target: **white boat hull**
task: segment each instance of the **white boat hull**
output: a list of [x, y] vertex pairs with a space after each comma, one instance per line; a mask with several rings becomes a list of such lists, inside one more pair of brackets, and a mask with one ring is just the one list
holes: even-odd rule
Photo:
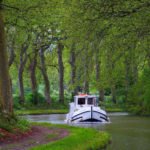
[[95, 107], [91, 106], [91, 107], [82, 108], [71, 113], [71, 112], [67, 114], [66, 121], [67, 122], [71, 123], [86, 122], [109, 122], [109, 119], [105, 111], [99, 108], [100, 107]]

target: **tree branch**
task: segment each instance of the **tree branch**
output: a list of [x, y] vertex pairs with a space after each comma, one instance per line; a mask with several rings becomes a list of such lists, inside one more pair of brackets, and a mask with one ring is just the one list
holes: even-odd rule
[[0, 3], [0, 8], [5, 9], [3, 8], [14, 9], [18, 11], [22, 11], [20, 9], [14, 6], [9, 5]]

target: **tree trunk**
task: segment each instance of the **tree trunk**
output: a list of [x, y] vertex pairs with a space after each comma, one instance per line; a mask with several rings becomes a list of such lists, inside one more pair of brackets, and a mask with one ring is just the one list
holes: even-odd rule
[[[88, 69], [89, 69], [88, 66], [88, 62], [86, 60], [84, 67], [84, 84], [83, 89], [84, 87], [84, 92], [87, 94], [89, 94], [89, 80], [88, 76], [89, 78]], [[86, 57], [86, 59], [87, 59], [87, 58]]]
[[45, 97], [47, 104], [50, 104], [51, 103], [50, 90], [50, 83], [48, 77], [46, 68], [45, 63], [44, 51], [41, 47], [40, 51], [39, 55], [40, 53], [41, 68], [40, 66], [41, 72], [43, 76], [45, 87]]
[[71, 68], [71, 78], [72, 92], [72, 98], [76, 95], [78, 91], [77, 92], [77, 88], [75, 84], [76, 76], [76, 64], [75, 66], [76, 60], [76, 56], [75, 52], [74, 45], [72, 45], [70, 53], [70, 61], [69, 61]]
[[100, 89], [99, 92], [100, 97], [99, 98], [100, 102], [103, 102], [104, 100], [104, 96], [105, 92], [104, 89]]
[[27, 53], [26, 52], [28, 48], [28, 45], [25, 43], [27, 42], [23, 43], [20, 54], [20, 64], [18, 70], [18, 76], [19, 90], [19, 95], [20, 101], [19, 99], [20, 104], [24, 104], [25, 100], [24, 93], [24, 89], [23, 74], [24, 70], [27, 60]]
[[130, 83], [130, 66], [129, 57], [126, 57], [124, 62], [125, 64], [125, 100], [128, 100], [128, 95]]
[[10, 68], [13, 63], [15, 59], [14, 45], [15, 43], [13, 38], [12, 41], [10, 45], [8, 47], [8, 51], [9, 55], [8, 64]]
[[19, 103], [22, 104], [23, 104], [25, 100], [24, 95], [24, 90], [23, 77], [23, 71], [21, 65], [19, 68], [18, 77], [19, 91], [19, 100], [20, 98]]
[[6, 52], [5, 38], [4, 29], [3, 15], [2, 12], [3, 14], [1, 7], [0, 9], [0, 115], [5, 118], [11, 117], [13, 114], [13, 106], [12, 95], [10, 79], [9, 75], [8, 62], [8, 58]]
[[133, 66], [133, 84], [136, 84], [138, 80], [138, 67], [136, 63], [134, 63]]
[[112, 101], [115, 105], [117, 101], [116, 100], [116, 89], [115, 85], [112, 85], [111, 90]]
[[101, 70], [101, 61], [98, 59], [100, 59], [98, 54], [99, 52], [98, 50], [95, 57], [97, 58], [95, 58], [96, 64], [96, 81], [98, 85], [97, 85], [99, 93], [99, 101], [102, 102], [104, 101], [104, 89], [102, 88], [101, 81], [101, 77], [100, 76], [101, 72], [100, 74]]
[[62, 43], [59, 42], [58, 45], [57, 51], [58, 55], [58, 59], [59, 73], [59, 102], [64, 103], [64, 69], [62, 55], [63, 50], [64, 46], [63, 47]]
[[88, 50], [88, 46], [85, 46], [84, 50], [83, 61], [83, 76], [84, 74], [83, 78], [84, 76], [83, 83], [83, 89], [84, 93], [89, 94], [89, 61]]
[[87, 94], [89, 94], [89, 82], [90, 81], [86, 80], [84, 82], [84, 92]]
[[31, 59], [30, 70], [30, 74], [31, 86], [33, 97], [33, 102], [36, 106], [38, 104], [38, 100], [37, 93], [38, 95], [37, 86], [36, 74], [37, 60], [37, 53], [38, 55], [37, 50], [32, 51], [34, 52], [34, 55], [32, 61]]

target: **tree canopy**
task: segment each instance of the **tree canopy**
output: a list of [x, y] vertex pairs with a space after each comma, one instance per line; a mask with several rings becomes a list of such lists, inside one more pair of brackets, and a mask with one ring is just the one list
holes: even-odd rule
[[[71, 94], [73, 95], [80, 91], [87, 93], [97, 93], [100, 97], [100, 101], [105, 101], [105, 96], [111, 96], [112, 103], [120, 103], [121, 100], [124, 105], [128, 105], [131, 110], [137, 113], [145, 113], [150, 112], [149, 86], [150, 56], [149, 42], [150, 38], [150, 2], [147, 0], [125, 0], [127, 1], [119, 0], [79, 0], [28, 0], [24, 1], [20, 0], [5, 0], [0, 2], [0, 11], [1, 15], [0, 22], [4, 17], [4, 24], [3, 31], [5, 27], [6, 39], [3, 35], [0, 40], [6, 41], [6, 46], [8, 53], [8, 67], [11, 77], [12, 82], [13, 94], [19, 96], [18, 100], [20, 104], [26, 103], [26, 94], [31, 93], [34, 105], [40, 103], [39, 93], [45, 97], [45, 103], [50, 104], [54, 101], [56, 93], [58, 94], [57, 100], [61, 103], [67, 103], [66, 96]], [[1, 61], [1, 65], [5, 64], [5, 60]], [[4, 84], [0, 91], [7, 86]], [[0, 83], [4, 80], [0, 77]], [[0, 45], [2, 51], [4, 47]], [[19, 85], [19, 89], [15, 88]]]

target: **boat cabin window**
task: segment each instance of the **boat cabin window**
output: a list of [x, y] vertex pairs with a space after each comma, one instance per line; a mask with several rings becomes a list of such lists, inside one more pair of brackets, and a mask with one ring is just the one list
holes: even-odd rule
[[85, 103], [85, 98], [78, 98], [78, 104], [80, 105], [84, 105]]
[[88, 98], [88, 100], [87, 104], [90, 105], [94, 105], [94, 98]]

